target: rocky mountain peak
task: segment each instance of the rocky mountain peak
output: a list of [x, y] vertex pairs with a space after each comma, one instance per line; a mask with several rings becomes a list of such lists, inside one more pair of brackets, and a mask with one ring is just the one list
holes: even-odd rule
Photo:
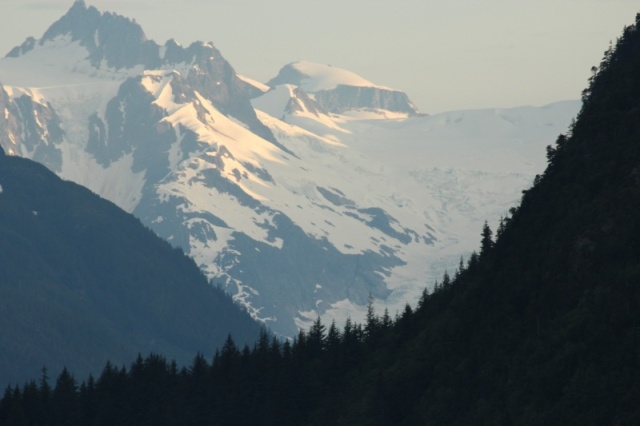
[[[78, 0], [72, 6], [67, 13], [49, 27], [37, 44], [41, 45], [65, 36], [70, 37], [72, 41], [77, 41], [88, 50], [90, 63], [98, 69], [105, 61], [107, 66], [118, 69], [123, 68], [129, 68], [141, 64], [148, 68], [159, 64], [158, 56], [159, 46], [152, 41], [148, 40], [142, 28], [134, 20], [109, 12], [101, 12], [93, 6], [88, 7], [84, 1]], [[30, 37], [20, 46], [13, 49], [7, 56], [16, 57], [23, 55], [36, 47], [36, 40]]]
[[41, 45], [47, 40], [51, 40], [58, 36], [70, 34], [74, 40], [80, 40], [83, 44], [88, 45], [95, 44], [94, 35], [102, 15], [94, 6], [87, 7], [84, 1], [76, 1], [66, 14], [62, 16], [59, 20], [53, 23], [45, 32], [40, 42]]

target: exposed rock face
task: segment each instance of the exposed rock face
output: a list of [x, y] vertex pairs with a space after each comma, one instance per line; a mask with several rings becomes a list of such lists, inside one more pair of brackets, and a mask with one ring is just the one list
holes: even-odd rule
[[63, 141], [63, 133], [60, 120], [55, 111], [50, 105], [37, 102], [27, 95], [22, 95], [14, 99], [10, 98], [0, 83], [0, 111], [4, 112], [0, 116], [0, 145], [4, 145], [8, 153], [14, 155], [27, 156], [45, 165], [54, 171], [60, 172], [62, 164], [61, 152], [59, 146]]
[[19, 141], [15, 139], [19, 132], [20, 125], [19, 121], [19, 117], [17, 108], [8, 95], [1, 83], [0, 84], [0, 148], [4, 145], [9, 153], [17, 148]]
[[292, 96], [284, 111], [285, 113], [292, 114], [305, 111], [316, 115], [321, 114], [325, 114], [328, 112], [317, 100], [312, 98], [308, 95], [301, 88], [297, 87], [293, 89]]
[[[38, 42], [41, 45], [58, 37], [70, 35], [73, 41], [78, 41], [87, 48], [91, 62], [94, 66], [99, 67], [104, 60], [108, 66], [118, 69], [123, 68], [129, 68], [142, 63], [147, 67], [153, 67], [159, 64], [158, 52], [160, 47], [152, 41], [147, 40], [142, 28], [132, 20], [112, 13], [101, 13], [93, 6], [87, 7], [84, 1], [80, 0], [75, 2], [69, 11], [49, 28]], [[29, 51], [36, 47], [34, 38], [30, 38], [22, 45], [12, 50], [7, 56], [16, 57]]]
[[350, 110], [371, 109], [376, 109], [413, 115], [418, 114], [418, 109], [410, 100], [406, 93], [371, 83], [352, 73], [338, 68], [305, 62], [290, 63], [282, 68], [277, 75], [266, 84], [272, 87], [285, 84], [297, 86], [313, 96], [318, 105], [326, 111], [336, 113], [343, 113]]
[[330, 112], [341, 113], [351, 110], [358, 109], [379, 109], [397, 112], [406, 113], [412, 115], [418, 112], [416, 107], [410, 100], [406, 93], [400, 91], [390, 90], [373, 87], [362, 87], [342, 85], [338, 85], [335, 89], [315, 92], [315, 98], [319, 105]]
[[155, 99], [141, 84], [141, 78], [131, 78], [121, 85], [117, 96], [109, 101], [105, 115], [106, 123], [101, 120], [96, 113], [89, 118], [89, 136], [86, 149], [103, 167], [109, 167], [112, 163], [121, 159], [125, 154], [133, 154], [132, 172], [136, 173], [144, 171], [147, 178], [155, 181], [160, 179], [170, 172], [167, 156], [170, 147], [176, 140], [176, 135], [169, 123], [162, 120], [167, 116], [166, 111], [153, 103]]
[[19, 46], [14, 47], [5, 57], [18, 57], [23, 54], [33, 49], [36, 43], [36, 39], [33, 37], [29, 37]]
[[309, 76], [305, 74], [299, 69], [294, 66], [295, 62], [294, 64], [289, 64], [280, 69], [277, 75], [265, 84], [271, 87], [274, 87], [285, 84], [290, 84], [296, 86], [301, 86], [303, 81], [309, 78]]

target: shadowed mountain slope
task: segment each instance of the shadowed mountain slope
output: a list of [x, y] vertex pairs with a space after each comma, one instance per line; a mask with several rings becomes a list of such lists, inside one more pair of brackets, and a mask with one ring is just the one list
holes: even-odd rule
[[230, 332], [245, 342], [252, 341], [258, 336], [259, 326], [226, 295], [210, 286], [193, 261], [141, 225], [137, 219], [78, 185], [61, 180], [43, 166], [28, 160], [0, 155], [0, 344], [0, 385], [38, 376], [41, 367], [47, 366], [54, 375], [65, 365], [82, 376], [89, 372], [98, 373], [108, 359], [117, 364], [130, 361], [138, 353], [160, 352], [183, 363], [190, 361], [197, 352], [212, 354]]

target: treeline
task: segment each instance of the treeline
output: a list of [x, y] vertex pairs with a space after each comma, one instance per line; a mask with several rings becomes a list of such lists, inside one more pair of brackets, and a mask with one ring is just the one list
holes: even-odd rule
[[[282, 341], [263, 331], [254, 346], [238, 347], [230, 335], [211, 361], [199, 354], [190, 366], [179, 368], [175, 361], [170, 361], [159, 355], [140, 356], [127, 368], [107, 364], [98, 378], [91, 377], [79, 383], [66, 368], [52, 384], [45, 368], [39, 381], [31, 381], [22, 386], [9, 386], [0, 402], [0, 425], [205, 425], [232, 425], [255, 424], [266, 425], [307, 424], [323, 401], [331, 401], [334, 392], [343, 386], [347, 377], [359, 369], [362, 360], [392, 334], [390, 330], [403, 330], [413, 312], [408, 305], [403, 315], [392, 320], [386, 312], [382, 317], [376, 316], [369, 304], [366, 325], [353, 324], [349, 319], [340, 331], [333, 322], [327, 329], [318, 318], [308, 332], [300, 331], [295, 339]], [[328, 410], [322, 416], [333, 416]]]
[[[555, 299], [562, 293], [575, 300], [568, 312], [535, 297], [538, 288], [507, 283], [494, 275], [514, 227], [512, 218], [502, 218], [494, 240], [492, 231], [486, 222], [482, 230], [480, 253], [474, 253], [450, 275], [446, 272], [430, 294], [426, 289], [414, 310], [408, 304], [402, 313], [376, 315], [370, 301], [364, 325], [347, 321], [343, 328], [316, 320], [307, 332], [301, 330], [294, 339], [282, 341], [263, 330], [256, 344], [239, 347], [229, 335], [222, 348], [209, 359], [199, 354], [187, 368], [156, 354], [138, 357], [129, 367], [107, 364], [100, 375], [79, 381], [66, 369], [53, 381], [44, 369], [39, 380], [7, 388], [0, 402], [0, 425], [22, 426], [127, 425], [405, 425], [430, 424], [454, 425], [477, 424], [507, 425], [564, 423], [569, 424], [606, 424], [615, 417], [619, 424], [633, 424], [640, 416], [635, 404], [640, 392], [630, 391], [640, 378], [633, 340], [616, 339], [616, 335], [640, 331], [636, 312], [620, 312], [613, 324], [597, 324], [609, 310], [592, 311], [593, 304], [610, 304], [615, 292], [600, 293], [592, 288], [570, 290], [559, 282]], [[502, 271], [507, 276], [523, 267], [515, 261]], [[525, 274], [524, 282], [542, 270], [534, 268]], [[605, 364], [615, 353], [616, 365]], [[631, 300], [638, 302], [637, 286]], [[587, 326], [599, 327], [591, 332], [583, 329]]]
[[8, 386], [0, 402], [0, 425], [72, 426], [77, 425], [283, 425], [324, 424], [328, 421], [338, 424], [357, 424], [338, 412], [347, 411], [353, 401], [343, 391], [353, 385], [363, 390], [364, 404], [361, 408], [386, 425], [400, 413], [399, 409], [411, 399], [401, 394], [391, 398], [380, 388], [381, 370], [371, 370], [371, 365], [388, 365], [397, 349], [411, 339], [420, 328], [419, 320], [426, 315], [425, 310], [448, 303], [446, 294], [466, 275], [472, 274], [493, 244], [492, 233], [486, 222], [482, 234], [482, 250], [480, 255], [473, 253], [466, 267], [461, 258], [460, 267], [451, 278], [446, 272], [441, 283], [436, 282], [432, 295], [425, 289], [415, 311], [409, 304], [392, 318], [386, 309], [381, 317], [376, 314], [370, 299], [364, 324], [353, 323], [349, 318], [341, 329], [334, 322], [327, 326], [318, 318], [307, 331], [300, 330], [293, 340], [282, 340], [263, 330], [254, 346], [238, 346], [230, 334], [221, 349], [209, 360], [203, 355], [196, 356], [191, 365], [186, 367], [157, 354], [139, 355], [128, 368], [107, 363], [100, 375], [79, 381], [65, 368], [55, 380], [51, 380], [45, 367], [39, 380], [32, 380], [23, 385]]
[[[496, 244], [487, 223], [483, 226], [480, 252], [472, 254], [466, 263], [461, 259], [459, 267], [452, 276], [445, 272], [431, 294], [425, 289], [415, 310], [408, 305], [392, 318], [386, 309], [382, 316], [376, 315], [370, 300], [364, 324], [355, 324], [349, 319], [341, 330], [333, 323], [327, 326], [317, 319], [307, 332], [301, 330], [294, 339], [282, 341], [263, 330], [255, 345], [239, 347], [229, 335], [223, 346], [210, 360], [199, 354], [188, 367], [182, 367], [160, 355], [139, 356], [129, 367], [107, 364], [99, 376], [79, 381], [66, 369], [52, 382], [44, 369], [40, 380], [7, 388], [0, 403], [0, 425], [231, 425], [420, 424], [425, 413], [448, 421], [459, 414], [456, 406], [464, 407], [475, 392], [476, 381], [468, 366], [482, 361], [478, 349], [491, 328], [473, 318], [484, 308], [460, 312], [455, 296], [470, 286], [487, 272], [486, 264], [495, 256]], [[498, 233], [499, 237], [509, 220], [503, 218]], [[485, 388], [487, 398], [492, 399], [491, 391]], [[427, 335], [429, 343], [420, 341]]]

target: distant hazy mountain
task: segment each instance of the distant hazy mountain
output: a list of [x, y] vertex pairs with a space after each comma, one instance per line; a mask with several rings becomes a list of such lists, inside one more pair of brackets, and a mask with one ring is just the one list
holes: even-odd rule
[[192, 261], [179, 250], [172, 248], [129, 214], [77, 184], [63, 181], [41, 165], [29, 160], [6, 156], [0, 148], [0, 354], [0, 387], [38, 377], [43, 366], [54, 376], [65, 366], [83, 375], [99, 373], [109, 359], [115, 365], [129, 362], [139, 353], [160, 353], [186, 364], [199, 352], [212, 355], [230, 333], [249, 344], [258, 337], [259, 326], [226, 295], [211, 286]]
[[276, 77], [269, 81], [267, 85], [273, 87], [284, 84], [291, 84], [299, 87], [308, 93], [313, 94], [314, 99], [324, 110], [334, 113], [341, 113], [356, 109], [375, 109], [414, 115], [418, 113], [417, 109], [404, 92], [374, 84], [351, 72], [332, 66], [316, 64], [306, 61], [301, 61], [289, 64], [281, 69]]
[[542, 107], [453, 112], [431, 116], [420, 115], [405, 93], [371, 83], [349, 71], [303, 61], [287, 65], [267, 86], [238, 75], [211, 43], [196, 42], [185, 48], [171, 40], [162, 45], [146, 39], [141, 28], [129, 19], [99, 11], [79, 1], [39, 39], [29, 39], [0, 61], [0, 111], [0, 144], [7, 153], [38, 160], [64, 178], [85, 186], [133, 214], [158, 234], [191, 255], [207, 277], [226, 288], [258, 318], [279, 334], [292, 335], [320, 314], [343, 320], [347, 315], [360, 316], [370, 295], [394, 312], [459, 261], [459, 255], [477, 248], [477, 222], [498, 220], [544, 167], [544, 147], [565, 129], [580, 106], [576, 100]]

